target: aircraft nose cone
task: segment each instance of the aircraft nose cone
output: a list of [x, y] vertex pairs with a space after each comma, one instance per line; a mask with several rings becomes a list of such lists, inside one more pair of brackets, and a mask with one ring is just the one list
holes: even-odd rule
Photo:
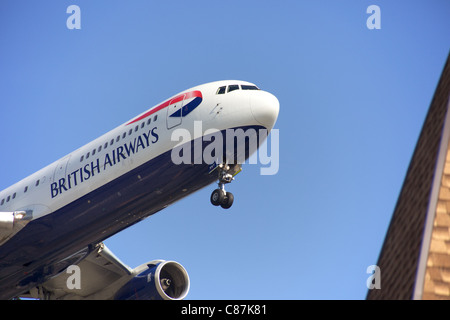
[[265, 91], [261, 91], [251, 97], [251, 108], [253, 116], [257, 122], [261, 124], [270, 131], [272, 129], [277, 119], [279, 111], [279, 102], [277, 98], [273, 95]]

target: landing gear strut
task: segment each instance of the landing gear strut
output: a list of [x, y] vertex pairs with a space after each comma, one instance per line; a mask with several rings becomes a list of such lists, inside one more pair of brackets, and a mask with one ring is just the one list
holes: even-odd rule
[[211, 202], [214, 206], [220, 206], [225, 209], [227, 209], [231, 207], [234, 201], [234, 197], [232, 193], [225, 190], [225, 184], [230, 183], [234, 178], [237, 173], [241, 171], [241, 165], [232, 165], [232, 166], [225, 164], [221, 164], [217, 167], [218, 171], [218, 177], [219, 181], [218, 184], [219, 188], [213, 191], [210, 198]]

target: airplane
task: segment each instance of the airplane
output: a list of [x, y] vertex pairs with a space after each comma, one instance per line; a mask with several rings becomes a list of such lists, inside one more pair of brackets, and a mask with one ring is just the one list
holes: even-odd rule
[[[176, 261], [153, 260], [132, 269], [117, 258], [103, 243], [105, 239], [154, 214], [181, 199], [215, 182], [219, 185], [212, 191], [210, 202], [227, 210], [233, 203], [235, 197], [224, 189], [242, 169], [242, 162], [236, 161], [237, 157], [248, 159], [267, 137], [278, 117], [279, 101], [275, 96], [246, 81], [227, 80], [206, 83], [178, 93], [123, 124], [0, 192], [0, 299], [30, 298], [52, 300], [112, 300], [180, 300], [186, 298], [190, 285], [188, 272]], [[207, 150], [212, 162], [203, 160]], [[240, 133], [236, 136], [228, 135], [229, 130]], [[222, 146], [212, 148], [222, 138]], [[259, 139], [256, 146], [251, 144], [255, 137]], [[178, 163], [180, 158], [187, 161]]]

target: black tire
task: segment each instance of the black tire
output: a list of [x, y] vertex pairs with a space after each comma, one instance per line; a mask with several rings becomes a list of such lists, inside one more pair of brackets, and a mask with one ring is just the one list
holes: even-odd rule
[[226, 192], [226, 194], [223, 201], [222, 200], [221, 207], [224, 209], [229, 209], [232, 205], [234, 201], [234, 195], [230, 192]]
[[224, 200], [225, 196], [223, 190], [219, 189], [215, 189], [212, 193], [210, 199], [211, 203], [215, 206], [218, 206], [222, 204]]

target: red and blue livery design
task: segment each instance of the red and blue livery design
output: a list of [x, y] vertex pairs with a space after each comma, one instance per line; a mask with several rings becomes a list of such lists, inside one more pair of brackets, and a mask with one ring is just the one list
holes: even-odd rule
[[128, 123], [127, 125], [132, 124], [141, 120], [169, 106], [179, 102], [183, 101], [183, 107], [172, 114], [170, 117], [183, 117], [187, 115], [200, 105], [203, 99], [201, 91], [196, 90], [189, 92], [180, 94], [173, 98], [153, 108], [147, 112], [135, 119]]

